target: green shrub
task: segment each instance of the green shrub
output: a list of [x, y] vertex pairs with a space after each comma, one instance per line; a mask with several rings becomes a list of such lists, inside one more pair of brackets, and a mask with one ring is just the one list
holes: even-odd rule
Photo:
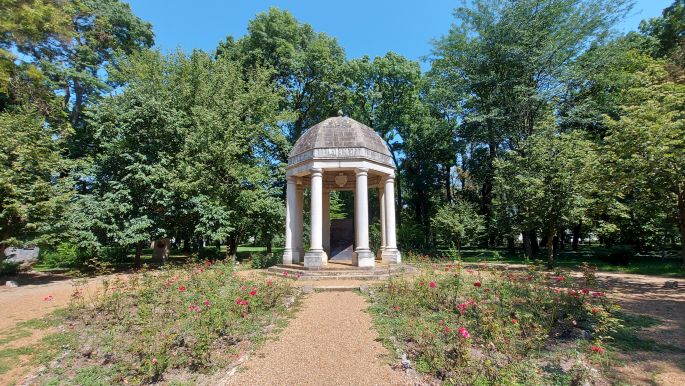
[[625, 245], [617, 245], [607, 248], [599, 248], [595, 249], [594, 253], [595, 257], [613, 265], [621, 266], [625, 266], [629, 265], [630, 261], [634, 258], [636, 254], [634, 250], [631, 246]]
[[86, 260], [84, 254], [79, 252], [78, 248], [73, 244], [64, 242], [66, 243], [61, 243], [54, 249], [41, 252], [40, 259], [45, 267], [49, 268], [75, 268], [81, 266]]
[[75, 334], [72, 347], [59, 360], [60, 364], [43, 374], [37, 384], [124, 384], [142, 384], [157, 383], [164, 378], [169, 383], [165, 373], [209, 373], [214, 369], [221, 369], [254, 347], [254, 343], [262, 340], [267, 327], [279, 324], [286, 311], [285, 301], [292, 293], [288, 280], [278, 278], [245, 278], [236, 274], [231, 263], [212, 263], [208, 262], [160, 271], [150, 271], [123, 279], [105, 279], [96, 296], [75, 291], [64, 324], [69, 326], [67, 333]]
[[[547, 360], [543, 353], [557, 341], [591, 337], [597, 351], [604, 352], [604, 340], [620, 325], [616, 313], [618, 308], [600, 292], [577, 285], [562, 275], [549, 275], [533, 269], [527, 272], [486, 272], [463, 271], [457, 263], [439, 267], [428, 262], [415, 280], [395, 279], [371, 292], [369, 296], [372, 302], [370, 309], [383, 341], [394, 352], [405, 352], [418, 371], [430, 374], [445, 384], [551, 384], [554, 375], [536, 371]], [[575, 348], [589, 360], [600, 354], [590, 349], [585, 340], [578, 340]]]
[[281, 256], [277, 254], [267, 254], [253, 253], [251, 256], [251, 267], [255, 269], [262, 269], [270, 267], [281, 263]]
[[219, 247], [211, 246], [213, 247], [204, 247], [199, 249], [198, 253], [198, 257], [201, 261], [210, 260], [214, 261], [215, 260], [219, 260], [225, 258], [225, 254], [222, 253]]
[[19, 268], [20, 264], [18, 263], [6, 262], [8, 261], [3, 260], [0, 264], [0, 275], [6, 275], [8, 276], [15, 275], [19, 272]]
[[98, 258], [99, 260], [111, 263], [123, 263], [129, 261], [128, 254], [128, 249], [120, 247], [102, 247], [98, 252]]

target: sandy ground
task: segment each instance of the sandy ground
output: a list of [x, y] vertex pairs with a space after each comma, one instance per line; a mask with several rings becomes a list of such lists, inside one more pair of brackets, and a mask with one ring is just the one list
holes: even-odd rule
[[[17, 280], [21, 287], [12, 288], [4, 286], [6, 279], [0, 280], [0, 338], [5, 337], [15, 331], [18, 323], [43, 317], [60, 308], [66, 307], [69, 303], [70, 298], [76, 289], [76, 284], [82, 290], [82, 294], [87, 298], [94, 295], [100, 283], [106, 278], [112, 278], [113, 275], [87, 279], [81, 279], [75, 280], [66, 276], [35, 273], [21, 275]], [[13, 359], [12, 368], [7, 372], [0, 375], [0, 385], [9, 385], [20, 381], [31, 369], [30, 356], [23, 355]], [[0, 346], [0, 350], [11, 348], [27, 347], [36, 345], [45, 336], [51, 332], [49, 329], [37, 329], [33, 330], [21, 329], [25, 331], [30, 331], [30, 335], [22, 337]]]
[[[647, 352], [643, 351], [632, 352], [629, 356], [625, 355], [620, 358], [626, 364], [617, 369], [631, 384], [658, 385], [685, 385], [685, 280], [643, 275], [635, 275], [611, 273], [597, 273], [599, 284], [608, 291], [626, 311], [632, 313], [649, 315], [661, 321], [660, 325], [643, 329], [639, 334], [640, 338], [650, 339], [660, 344], [664, 344], [676, 347], [678, 351]], [[675, 289], [664, 288], [664, 283], [671, 280], [677, 280], [680, 286]]]
[[365, 311], [367, 304], [361, 296], [352, 292], [323, 292], [309, 295], [304, 301], [302, 308], [281, 334], [279, 340], [267, 343], [250, 358], [239, 372], [228, 380], [228, 385], [402, 385], [407, 384], [401, 373], [393, 371], [383, 359], [389, 353], [376, 339], [377, 335], [372, 326], [371, 318]]

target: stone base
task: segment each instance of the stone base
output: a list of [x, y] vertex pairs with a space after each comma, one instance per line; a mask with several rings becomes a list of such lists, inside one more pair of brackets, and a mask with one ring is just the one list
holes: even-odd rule
[[390, 264], [400, 264], [401, 262], [401, 254], [399, 250], [395, 248], [389, 249], [391, 248], [385, 248], [382, 253], [382, 260]]
[[318, 250], [310, 250], [305, 253], [304, 258], [304, 267], [308, 269], [319, 269], [327, 265], [328, 257], [326, 253], [322, 248]]
[[377, 251], [375, 256], [376, 260], [381, 260], [382, 258], [382, 254], [384, 250], [384, 247], [380, 247]]
[[299, 261], [299, 252], [293, 249], [284, 249], [283, 256], [282, 258], [283, 264], [291, 264], [298, 263]]
[[374, 254], [371, 250], [367, 249], [357, 249], [353, 254], [352, 261], [353, 265], [355, 265], [361, 268], [371, 268], [375, 267], [375, 258]]

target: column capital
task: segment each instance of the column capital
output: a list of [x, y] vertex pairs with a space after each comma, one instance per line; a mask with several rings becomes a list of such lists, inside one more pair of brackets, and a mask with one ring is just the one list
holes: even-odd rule
[[287, 184], [298, 184], [297, 177], [293, 176], [287, 176], [286, 179]]
[[355, 168], [355, 174], [358, 175], [368, 175], [368, 168]]
[[385, 175], [382, 180], [384, 183], [387, 182], [394, 182], [395, 178], [395, 175]]
[[311, 172], [312, 176], [316, 176], [317, 175], [322, 176], [323, 174], [323, 170], [319, 168], [314, 168], [310, 170], [312, 171]]

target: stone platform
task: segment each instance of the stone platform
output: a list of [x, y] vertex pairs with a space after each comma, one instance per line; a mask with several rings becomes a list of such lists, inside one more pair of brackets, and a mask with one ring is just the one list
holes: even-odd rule
[[329, 260], [327, 265], [322, 268], [313, 270], [305, 268], [302, 264], [280, 264], [269, 268], [267, 273], [274, 275], [282, 276], [287, 272], [289, 277], [295, 279], [299, 276], [299, 281], [332, 280], [383, 280], [393, 277], [405, 275], [412, 275], [417, 271], [414, 267], [404, 264], [387, 264], [376, 260], [376, 266], [372, 268], [361, 268], [353, 265], [351, 260]]

